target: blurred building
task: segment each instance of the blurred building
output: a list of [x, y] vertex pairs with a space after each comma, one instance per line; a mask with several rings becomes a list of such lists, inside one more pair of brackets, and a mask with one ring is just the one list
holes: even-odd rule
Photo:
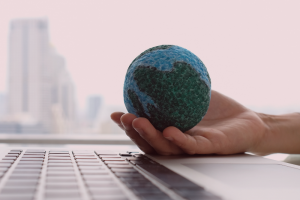
[[6, 112], [6, 95], [2, 93], [0, 93], [0, 120], [5, 116]]
[[92, 121], [96, 120], [99, 115], [102, 102], [102, 100], [101, 96], [91, 96], [88, 98], [87, 107], [87, 116], [88, 120]]
[[48, 21], [44, 19], [20, 19], [11, 22], [9, 44], [9, 98], [8, 111], [10, 118], [14, 119], [15, 115], [27, 115], [36, 120], [37, 124], [41, 124], [48, 132], [67, 132], [69, 126], [75, 118], [74, 88], [73, 83], [65, 67], [65, 63], [63, 57], [56, 53], [49, 43]]
[[111, 120], [110, 115], [114, 112], [120, 112], [127, 113], [127, 111], [125, 107], [125, 105], [105, 105], [101, 111], [96, 121], [96, 126], [95, 128], [97, 133], [104, 134], [124, 134], [124, 131], [115, 123]]

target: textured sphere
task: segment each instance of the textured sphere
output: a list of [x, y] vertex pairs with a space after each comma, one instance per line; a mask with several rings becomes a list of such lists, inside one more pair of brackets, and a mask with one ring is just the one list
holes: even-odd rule
[[211, 81], [206, 68], [202, 61], [195, 55], [186, 49], [173, 45], [161, 45], [146, 50], [133, 60], [128, 69], [126, 74], [123, 93], [125, 105], [129, 113], [134, 114], [139, 117], [145, 117], [152, 123], [155, 128], [161, 131], [170, 126], [174, 126], [184, 132], [190, 129], [200, 122], [208, 110], [211, 94]]

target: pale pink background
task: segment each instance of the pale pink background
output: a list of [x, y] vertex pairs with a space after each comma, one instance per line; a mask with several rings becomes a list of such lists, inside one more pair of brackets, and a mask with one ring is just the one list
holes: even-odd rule
[[86, 97], [91, 94], [101, 94], [105, 99], [106, 104], [113, 105], [123, 105], [122, 91], [124, 78], [127, 69], [132, 60], [140, 53], [150, 47], [162, 44], [175, 44], [188, 49], [200, 57], [207, 67], [212, 80], [212, 88], [230, 96], [248, 106], [255, 108], [268, 108], [266, 107], [300, 109], [300, 1], [276, 1], [272, 0], [230, 1], [176, 1], [172, 0], [156, 1], [128, 1], [123, 0], [101, 1], [73, 1], [57, 0], [45, 1], [22, 1], [0, 0], [0, 91], [6, 91], [8, 37], [9, 23], [11, 19], [29, 17], [44, 17], [49, 20], [50, 26], [51, 44], [67, 59], [67, 66], [76, 84], [79, 105], [83, 107]]

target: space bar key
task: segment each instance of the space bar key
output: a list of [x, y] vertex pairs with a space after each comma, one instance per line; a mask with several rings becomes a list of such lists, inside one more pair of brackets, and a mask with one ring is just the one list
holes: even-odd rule
[[172, 188], [180, 187], [191, 188], [202, 188], [202, 187], [192, 182], [176, 173], [161, 165], [151, 165], [141, 164], [136, 166], [150, 175], [154, 176], [154, 177], [167, 187]]

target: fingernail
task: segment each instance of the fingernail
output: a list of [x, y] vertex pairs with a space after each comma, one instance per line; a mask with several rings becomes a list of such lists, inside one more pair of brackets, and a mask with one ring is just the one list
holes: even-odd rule
[[129, 127], [125, 125], [127, 124], [125, 124], [121, 121], [122, 124], [125, 130], [128, 130], [129, 128]]
[[144, 135], [144, 131], [143, 130], [139, 128], [135, 128], [135, 129], [140, 135]]
[[171, 137], [164, 137], [168, 140], [173, 141], [173, 138]]

